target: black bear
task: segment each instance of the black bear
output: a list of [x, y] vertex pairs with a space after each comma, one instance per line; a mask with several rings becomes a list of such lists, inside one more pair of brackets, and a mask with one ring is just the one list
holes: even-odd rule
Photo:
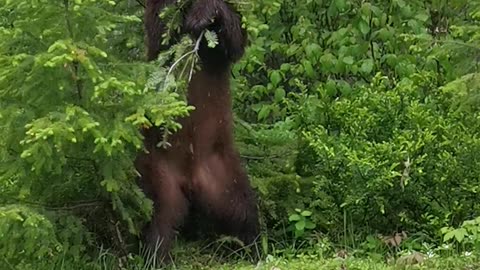
[[[158, 127], [143, 130], [146, 152], [138, 155], [135, 164], [141, 176], [140, 184], [146, 194], [154, 203], [154, 211], [152, 219], [143, 232], [143, 238], [149, 248], [156, 248], [158, 257], [163, 260], [170, 250], [175, 230], [184, 222], [193, 206], [197, 209], [216, 225], [216, 232], [223, 233], [237, 237], [246, 243], [252, 243], [259, 233], [258, 213], [256, 199], [237, 151], [234, 147], [230, 85], [231, 65], [242, 57], [247, 41], [246, 32], [241, 26], [241, 17], [231, 5], [221, 0], [194, 0], [185, 12], [182, 31], [197, 39], [206, 28], [217, 33], [219, 44], [211, 49], [204, 40], [200, 43], [199, 52], [201, 69], [194, 74], [189, 84], [187, 98], [189, 104], [194, 106], [195, 110], [187, 117], [178, 120], [183, 128], [169, 137], [170, 147], [158, 149], [157, 145], [162, 136], [162, 130]], [[158, 15], [166, 5], [174, 4], [175, 0], [146, 0], [145, 21], [147, 60], [155, 60], [160, 51], [166, 48], [161, 45], [162, 34], [166, 29]]]

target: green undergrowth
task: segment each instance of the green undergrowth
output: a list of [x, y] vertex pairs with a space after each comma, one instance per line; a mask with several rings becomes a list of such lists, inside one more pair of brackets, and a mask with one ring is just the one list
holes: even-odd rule
[[80, 258], [66, 254], [24, 262], [20, 265], [11, 265], [0, 259], [0, 269], [10, 270], [19, 269], [58, 270], [154, 270], [160, 269], [171, 270], [207, 270], [211, 269], [240, 270], [283, 270], [288, 269], [317, 270], [330, 269], [334, 270], [407, 269], [450, 269], [473, 270], [480, 269], [480, 254], [479, 250], [471, 251], [453, 245], [431, 246], [425, 242], [421, 243], [422, 248], [412, 248], [411, 240], [406, 240], [397, 247], [388, 246], [384, 244], [368, 247], [361, 245], [356, 249], [331, 243], [325, 239], [318, 241], [287, 243], [276, 242], [268, 243], [270, 247], [267, 252], [262, 244], [241, 248], [236, 247], [228, 236], [214, 241], [205, 240], [190, 242], [179, 240], [172, 251], [173, 259], [167, 266], [158, 264], [153, 257], [141, 252], [135, 254], [126, 252], [121, 254], [112, 250], [99, 248], [87, 256]]
[[247, 261], [240, 257], [226, 259], [220, 256], [200, 253], [201, 248], [197, 247], [182, 247], [178, 252], [175, 262], [166, 267], [148, 267], [140, 257], [131, 254], [123, 257], [119, 257], [106, 252], [101, 253], [96, 260], [73, 261], [61, 256], [52, 261], [38, 261], [20, 268], [10, 265], [3, 266], [2, 269], [18, 269], [61, 270], [65, 269], [86, 270], [108, 270], [112, 269], [127, 270], [142, 270], [159, 269], [174, 270], [178, 269], [187, 270], [193, 269], [244, 270], [250, 269], [261, 270], [280, 270], [291, 269], [314, 270], [331, 269], [340, 270], [347, 269], [351, 270], [424, 269], [434, 269], [443, 270], [454, 269], [471, 270], [480, 269], [480, 254], [476, 253], [451, 254], [442, 256], [426, 257], [423, 262], [419, 263], [409, 260], [415, 253], [394, 257], [385, 256], [381, 258], [374, 257], [361, 257], [349, 256], [342, 258], [336, 254], [326, 257], [315, 255], [300, 254], [293, 256], [286, 255], [278, 256], [270, 256], [255, 263]]

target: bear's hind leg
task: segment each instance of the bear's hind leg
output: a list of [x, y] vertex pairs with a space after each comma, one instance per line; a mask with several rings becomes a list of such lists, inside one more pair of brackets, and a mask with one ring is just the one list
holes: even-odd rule
[[143, 236], [149, 256], [156, 256], [160, 262], [169, 260], [169, 254], [175, 238], [175, 230], [181, 226], [188, 213], [189, 203], [182, 189], [182, 185], [186, 182], [185, 177], [175, 169], [167, 166], [168, 162], [164, 163], [160, 161], [157, 163], [162, 164], [151, 170], [149, 175], [144, 175], [142, 181], [149, 181], [151, 198], [154, 202], [154, 211], [152, 219], [143, 232]]
[[241, 165], [240, 160], [233, 154], [212, 153], [209, 157], [203, 159], [195, 165], [194, 169], [192, 182], [195, 201], [199, 203], [204, 212], [216, 221], [221, 232], [229, 235], [236, 236], [246, 244], [251, 244], [259, 234], [258, 213], [255, 196], [251, 187], [247, 176]]

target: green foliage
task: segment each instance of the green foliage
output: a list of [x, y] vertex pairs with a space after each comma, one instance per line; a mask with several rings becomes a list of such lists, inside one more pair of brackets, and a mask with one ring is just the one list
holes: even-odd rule
[[[354, 221], [369, 221], [368, 227], [379, 229], [383, 228], [393, 230], [402, 227], [407, 230], [430, 229], [436, 230], [450, 220], [460, 222], [473, 213], [479, 210], [474, 198], [477, 192], [478, 180], [477, 160], [475, 156], [479, 149], [480, 143], [474, 136], [479, 132], [478, 124], [466, 126], [466, 122], [475, 123], [479, 113], [453, 113], [450, 106], [456, 100], [446, 99], [441, 90], [437, 95], [431, 94], [427, 102], [419, 102], [418, 94], [429, 78], [419, 76], [415, 79], [422, 81], [420, 86], [412, 79], [404, 79], [393, 88], [389, 89], [383, 86], [392, 84], [386, 77], [381, 78], [370, 87], [365, 87], [351, 98], [338, 101], [330, 107], [332, 112], [328, 114], [329, 123], [304, 132], [304, 138], [315, 153], [313, 157], [314, 161], [303, 168], [303, 175], [320, 175], [328, 179], [325, 187], [333, 191], [340, 207], [346, 208], [351, 214]], [[457, 188], [459, 184], [463, 186], [461, 190]], [[329, 131], [325, 126], [332, 127]]]
[[462, 225], [458, 228], [446, 227], [442, 228], [441, 231], [443, 235], [443, 240], [446, 242], [451, 242], [453, 241], [459, 244], [473, 246], [476, 250], [480, 249], [480, 217], [475, 218], [477, 219], [464, 221]]
[[298, 208], [294, 210], [298, 213], [293, 214], [289, 216], [289, 220], [291, 223], [291, 225], [289, 229], [294, 232], [295, 236], [295, 237], [299, 237], [303, 236], [306, 231], [309, 231], [315, 229], [316, 225], [312, 222], [310, 217], [312, 214], [312, 212], [307, 210], [302, 211], [302, 210]]
[[[356, 237], [377, 231], [387, 236], [396, 231], [422, 232], [437, 240], [441, 228], [448, 225], [458, 225], [465, 220], [478, 215], [479, 155], [478, 67], [476, 57], [480, 51], [478, 25], [480, 6], [476, 1], [368, 1], [298, 1], [264, 0], [253, 3], [252, 11], [245, 13], [245, 23], [252, 39], [247, 55], [235, 68], [236, 81], [235, 104], [238, 115], [260, 132], [293, 134], [289, 139], [276, 144], [259, 140], [255, 134], [249, 133], [251, 142], [241, 135], [243, 153], [248, 157], [252, 149], [264, 149], [264, 159], [249, 160], [250, 171], [262, 197], [262, 207], [266, 223], [281, 229], [295, 208], [309, 209], [317, 229], [336, 237], [352, 234]], [[291, 164], [288, 171], [283, 167], [285, 163]]]
[[83, 255], [90, 238], [80, 221], [71, 216], [49, 217], [48, 213], [44, 214], [27, 207], [20, 205], [8, 205], [0, 208], [0, 234], [2, 241], [0, 241], [0, 255], [2, 258], [0, 265], [16, 266], [16, 269], [24, 269], [32, 267], [31, 263], [40, 260], [52, 261], [57, 256], [67, 256], [74, 260], [79, 260]]
[[[5, 215], [0, 221], [3, 235], [14, 235], [1, 246], [9, 260], [15, 256], [53, 256], [59, 252], [82, 253], [86, 248], [73, 237], [69, 243], [58, 242], [75, 231], [57, 231], [57, 226], [65, 226], [73, 230], [76, 226], [65, 224], [71, 217], [59, 220], [57, 210], [68, 204], [67, 209], [77, 209], [75, 216], [85, 217], [90, 228], [102, 233], [119, 219], [125, 224], [102, 238], [111, 239], [121, 231], [136, 234], [151, 214], [151, 204], [136, 185], [137, 176], [133, 166], [134, 155], [144, 147], [139, 129], [159, 125], [165, 129], [165, 142], [168, 135], [181, 127], [174, 119], [187, 115], [191, 109], [176, 91], [181, 92], [182, 81], [173, 74], [162, 73], [152, 64], [146, 64], [137, 49], [143, 47], [141, 35], [133, 34], [142, 28], [137, 5], [133, 10], [130, 2], [104, 1], [0, 1], [0, 113], [1, 122], [0, 135], [0, 204], [5, 204]], [[54, 209], [48, 218], [29, 207], [31, 202], [36, 205]], [[161, 57], [167, 57], [186, 50], [188, 43], [176, 47]], [[86, 201], [97, 201], [103, 208], [98, 211], [98, 204], [82, 204]], [[165, 87], [160, 92], [156, 91], [160, 81]], [[159, 58], [159, 64], [167, 61]]]
[[[2, 243], [1, 250], [2, 258], [9, 260], [16, 257], [17, 253], [23, 253], [26, 260], [27, 259], [39, 259], [52, 253], [61, 245], [56, 240], [54, 234], [53, 225], [43, 216], [28, 209], [16, 206], [1, 207], [1, 227]], [[24, 243], [21, 247], [18, 243]]]

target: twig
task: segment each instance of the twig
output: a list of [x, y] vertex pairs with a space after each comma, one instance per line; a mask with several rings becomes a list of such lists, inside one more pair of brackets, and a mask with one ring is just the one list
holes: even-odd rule
[[252, 156], [244, 155], [240, 155], [240, 157], [245, 159], [252, 160], [263, 160], [269, 158], [275, 158], [275, 156]]
[[145, 3], [141, 2], [140, 0], [136, 0], [136, 2], [144, 8], [146, 8], [146, 7]]
[[115, 228], [118, 244], [120, 249], [124, 256], [127, 256], [128, 254], [128, 252], [124, 241], [120, 230], [118, 224], [119, 226], [119, 222], [114, 223], [112, 222], [111, 222]]
[[[82, 83], [80, 78], [79, 77], [79, 65], [78, 61], [73, 61], [73, 63], [71, 64], [73, 68], [72, 72], [72, 76], [75, 83], [76, 90], [79, 100], [82, 100]], [[73, 28], [71, 23], [69, 14], [70, 12], [70, 5], [69, 0], [64, 0], [63, 2], [64, 6], [64, 10], [65, 14], [64, 14], [66, 26], [70, 37], [70, 39], [74, 40], [74, 35]]]
[[166, 87], [167, 78], [168, 78], [178, 64], [185, 58], [189, 56], [194, 53], [196, 53], [198, 57], [198, 53], [201, 41], [204, 35], [205, 31], [204, 29], [200, 35], [197, 40], [195, 45], [194, 49], [181, 56], [179, 59], [177, 59], [169, 69], [166, 76], [166, 80], [165, 80], [163, 89], [167, 88]]
[[73, 30], [70, 19], [69, 13], [69, 9], [70, 5], [69, 4], [69, 0], [65, 0], [63, 1], [65, 14], [65, 20], [67, 28], [67, 30], [71, 39], [73, 40], [74, 39]]
[[193, 76], [193, 74], [195, 67], [196, 62], [196, 58], [195, 57], [192, 61], [192, 65], [190, 69], [189, 79], [188, 81], [190, 82]]
[[97, 207], [104, 204], [105, 202], [101, 200], [79, 201], [70, 203], [70, 205], [68, 206], [52, 206], [36, 202], [27, 201], [15, 199], [11, 199], [11, 200], [16, 202], [17, 203], [22, 204], [39, 207], [43, 208], [47, 210], [58, 211], [71, 211], [79, 208], [92, 207]]

